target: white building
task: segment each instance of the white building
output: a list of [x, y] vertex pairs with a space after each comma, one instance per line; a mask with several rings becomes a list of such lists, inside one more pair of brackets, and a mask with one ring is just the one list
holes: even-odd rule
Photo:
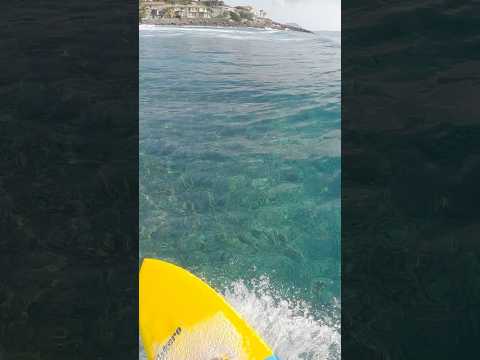
[[268, 15], [267, 14], [263, 9], [258, 9], [260, 10], [255, 10], [255, 13], [254, 13], [256, 17], [260, 18], [264, 18]]

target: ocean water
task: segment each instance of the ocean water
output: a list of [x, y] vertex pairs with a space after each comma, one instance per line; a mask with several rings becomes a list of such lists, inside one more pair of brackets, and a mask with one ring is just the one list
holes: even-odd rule
[[224, 295], [270, 344], [281, 359], [339, 359], [340, 345], [340, 89], [340, 34], [332, 32], [308, 34], [285, 31], [221, 28], [186, 28], [141, 26], [140, 34], [140, 256], [163, 259], [183, 266], [201, 277]]

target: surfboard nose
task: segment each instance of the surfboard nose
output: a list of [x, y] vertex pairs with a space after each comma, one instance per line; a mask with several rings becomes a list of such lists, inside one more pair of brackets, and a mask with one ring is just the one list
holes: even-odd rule
[[255, 331], [226, 301], [223, 297], [207, 284], [190, 272], [173, 264], [159, 260], [145, 258], [142, 262], [139, 278], [139, 324], [142, 341], [149, 360], [160, 359], [192, 359], [190, 351], [196, 351], [197, 359], [223, 360], [244, 359], [253, 359], [278, 360], [268, 346]]

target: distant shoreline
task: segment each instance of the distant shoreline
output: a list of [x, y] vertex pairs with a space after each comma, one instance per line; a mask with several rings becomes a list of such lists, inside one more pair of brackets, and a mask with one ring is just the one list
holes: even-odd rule
[[140, 22], [140, 25], [179, 26], [177, 27], [189, 26], [210, 27], [208, 26], [221, 27], [246, 28], [272, 29], [281, 30], [287, 30], [313, 34], [313, 32], [299, 27], [279, 23], [272, 21], [245, 21], [241, 22], [225, 20], [211, 19], [145, 19]]

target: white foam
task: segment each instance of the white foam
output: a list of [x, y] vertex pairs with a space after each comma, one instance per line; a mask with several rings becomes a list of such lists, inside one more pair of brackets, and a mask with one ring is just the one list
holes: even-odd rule
[[339, 324], [330, 321], [320, 320], [318, 314], [313, 314], [307, 302], [283, 299], [270, 284], [268, 278], [263, 277], [247, 285], [242, 281], [234, 282], [224, 294], [227, 300], [258, 332], [272, 348], [277, 356], [282, 360], [296, 360], [300, 359], [321, 360], [340, 359], [340, 345], [341, 347]]

